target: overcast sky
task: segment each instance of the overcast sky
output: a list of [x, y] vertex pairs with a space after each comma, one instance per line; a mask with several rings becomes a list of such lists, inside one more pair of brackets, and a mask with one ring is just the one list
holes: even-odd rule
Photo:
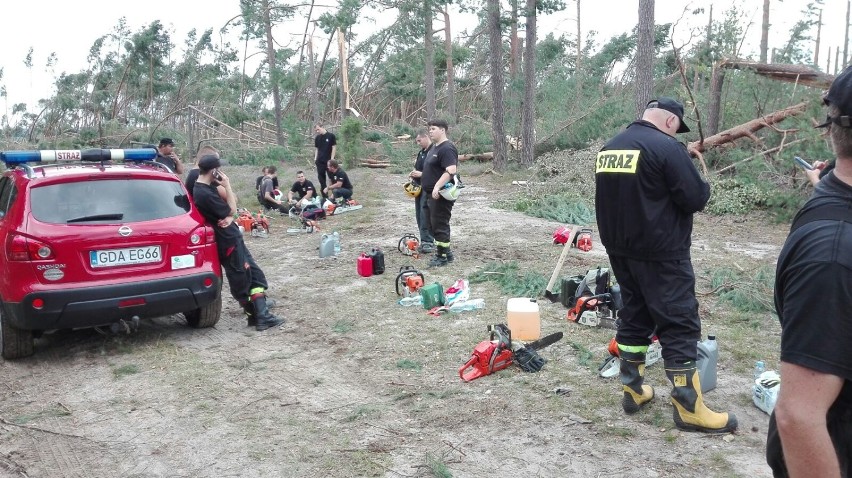
[[[187, 33], [194, 28], [200, 31], [213, 27], [215, 32], [228, 20], [239, 13], [238, 0], [185, 0], [103, 1], [31, 0], [27, 1], [3, 0], [0, 15], [4, 20], [0, 33], [0, 67], [5, 72], [0, 83], [6, 86], [9, 97], [6, 105], [0, 103], [1, 110], [11, 112], [11, 105], [25, 101], [32, 108], [39, 99], [51, 96], [54, 92], [53, 79], [62, 72], [75, 73], [85, 68], [86, 57], [92, 44], [97, 38], [113, 31], [121, 17], [125, 17], [130, 28], [134, 32], [158, 18], [172, 34], [172, 42], [182, 46]], [[598, 45], [614, 35], [630, 31], [637, 22], [638, 0], [581, 0], [583, 37], [590, 30], [596, 30]], [[772, 0], [770, 47], [779, 47], [787, 41], [789, 28], [801, 17], [800, 13], [809, 0]], [[846, 1], [840, 0], [825, 0], [820, 65], [824, 68], [828, 47], [835, 49], [843, 43]], [[735, 2], [745, 11], [744, 17], [753, 23], [747, 33], [744, 51], [755, 55], [759, 44], [763, 0], [715, 0], [714, 18], [719, 19], [725, 9]], [[576, 0], [564, 0], [567, 9], [559, 13], [542, 17], [539, 22], [539, 36], [544, 37], [547, 33], [576, 35]], [[684, 0], [656, 0], [655, 23], [673, 22], [683, 15]], [[302, 18], [276, 31], [276, 41], [285, 42], [288, 37], [298, 37], [305, 25]], [[679, 29], [679, 37], [686, 38], [689, 28], [706, 24], [706, 15], [700, 20], [687, 14]], [[459, 15], [453, 18], [452, 30], [454, 34], [472, 26], [472, 18]], [[31, 73], [23, 64], [29, 48], [33, 47], [33, 67]], [[364, 33], [376, 28], [377, 24], [365, 21], [354, 28]], [[50, 53], [55, 53], [58, 60], [52, 71], [47, 71], [45, 64]], [[706, 0], [689, 4], [708, 7], [711, 2]], [[378, 15], [378, 24], [394, 15]], [[328, 5], [336, 4], [336, 0], [327, 0], [319, 2]]]

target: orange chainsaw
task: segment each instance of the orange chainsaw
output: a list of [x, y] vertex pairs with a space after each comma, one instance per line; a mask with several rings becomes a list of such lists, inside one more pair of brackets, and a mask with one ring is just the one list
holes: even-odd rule
[[398, 243], [398, 251], [402, 253], [403, 255], [412, 256], [415, 258], [419, 258], [418, 248], [420, 245], [420, 240], [416, 235], [411, 233], [407, 233], [401, 237]]

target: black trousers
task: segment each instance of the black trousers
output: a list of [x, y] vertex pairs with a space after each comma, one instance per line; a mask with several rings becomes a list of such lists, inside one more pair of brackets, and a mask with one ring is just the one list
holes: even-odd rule
[[279, 212], [286, 213], [288, 212], [290, 208], [289, 204], [284, 203], [278, 204], [274, 202], [268, 201], [264, 199], [260, 202], [264, 208], [268, 210], [278, 210]]
[[[828, 411], [826, 419], [828, 431], [835, 449], [840, 464], [841, 478], [852, 478], [852, 409], [842, 409], [835, 405]], [[781, 440], [778, 430], [774, 412], [770, 418], [767, 435], [766, 454], [766, 460], [772, 470], [774, 478], [787, 478], [789, 474], [784, 459]]]
[[320, 187], [318, 192], [322, 195], [323, 199], [324, 198], [328, 197], [324, 191], [327, 186], [326, 178], [333, 179], [328, 171], [327, 166], [328, 162], [326, 161], [317, 160], [316, 163], [317, 176]]
[[256, 263], [241, 237], [234, 246], [218, 246], [219, 259], [228, 280], [231, 296], [241, 304], [245, 303], [249, 300], [250, 290], [258, 288], [268, 289], [268, 285], [265, 275]]
[[695, 290], [695, 279], [690, 259], [657, 262], [643, 261], [610, 255], [610, 263], [621, 290], [624, 307], [618, 314], [621, 321], [616, 334], [617, 343], [625, 345], [649, 345], [653, 334], [657, 335], [661, 345], [665, 364], [682, 363], [697, 360], [697, 343], [701, 336], [701, 327]]
[[[449, 201], [440, 196], [436, 200], [429, 195], [425, 209], [430, 225], [431, 230], [436, 246], [449, 247], [451, 234], [450, 223], [454, 201]], [[427, 194], [427, 188], [423, 188], [422, 194]]]
[[429, 196], [425, 190], [421, 190], [421, 193], [415, 199], [415, 212], [416, 220], [419, 231], [420, 239], [421, 243], [433, 244], [435, 240], [431, 232], [431, 227], [427, 204]]
[[342, 198], [347, 201], [351, 199], [353, 192], [352, 190], [344, 188], [335, 188], [337, 189], [332, 189], [332, 193], [335, 198]]

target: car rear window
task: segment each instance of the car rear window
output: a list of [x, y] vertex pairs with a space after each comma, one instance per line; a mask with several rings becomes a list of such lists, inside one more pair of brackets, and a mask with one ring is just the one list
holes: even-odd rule
[[167, 218], [186, 214], [190, 209], [188, 198], [179, 182], [153, 179], [104, 179], [62, 183], [34, 187], [30, 189], [31, 208], [34, 218], [42, 222], [58, 224], [117, 222], [136, 222]]

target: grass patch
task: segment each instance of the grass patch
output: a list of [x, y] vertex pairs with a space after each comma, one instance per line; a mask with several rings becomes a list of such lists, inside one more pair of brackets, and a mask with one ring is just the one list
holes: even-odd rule
[[470, 275], [468, 279], [470, 284], [481, 283], [489, 281], [497, 283], [503, 292], [514, 297], [538, 297], [542, 295], [547, 285], [547, 279], [543, 276], [534, 272], [520, 273], [518, 264], [514, 261], [504, 263], [498, 262], [492, 262], [488, 263], [480, 270]]
[[396, 364], [397, 368], [409, 370], [420, 371], [423, 365], [418, 362], [408, 359], [399, 359]]
[[11, 422], [20, 425], [28, 423], [46, 417], [59, 417], [71, 415], [71, 411], [64, 407], [58, 406], [41, 410], [35, 413], [23, 414], [11, 419]]
[[426, 458], [426, 465], [429, 470], [434, 477], [441, 478], [450, 478], [453, 476], [449, 468], [446, 464], [443, 459], [427, 453]]
[[584, 200], [565, 193], [558, 193], [535, 197], [524, 196], [517, 199], [509, 208], [527, 215], [547, 219], [566, 224], [587, 225], [594, 221], [594, 212]]
[[140, 372], [139, 366], [132, 364], [126, 364], [112, 369], [114, 378], [119, 379], [125, 376], [132, 375]]
[[343, 419], [344, 422], [353, 422], [361, 419], [365, 419], [370, 417], [377, 416], [380, 412], [375, 408], [368, 405], [362, 405], [355, 408], [352, 413]]
[[350, 320], [342, 319], [338, 319], [332, 326], [332, 331], [339, 334], [344, 334], [354, 330], [355, 326], [355, 322]]
[[577, 352], [577, 360], [580, 365], [585, 367], [589, 367], [593, 361], [594, 355], [585, 345], [574, 342], [569, 343], [573, 349]]

